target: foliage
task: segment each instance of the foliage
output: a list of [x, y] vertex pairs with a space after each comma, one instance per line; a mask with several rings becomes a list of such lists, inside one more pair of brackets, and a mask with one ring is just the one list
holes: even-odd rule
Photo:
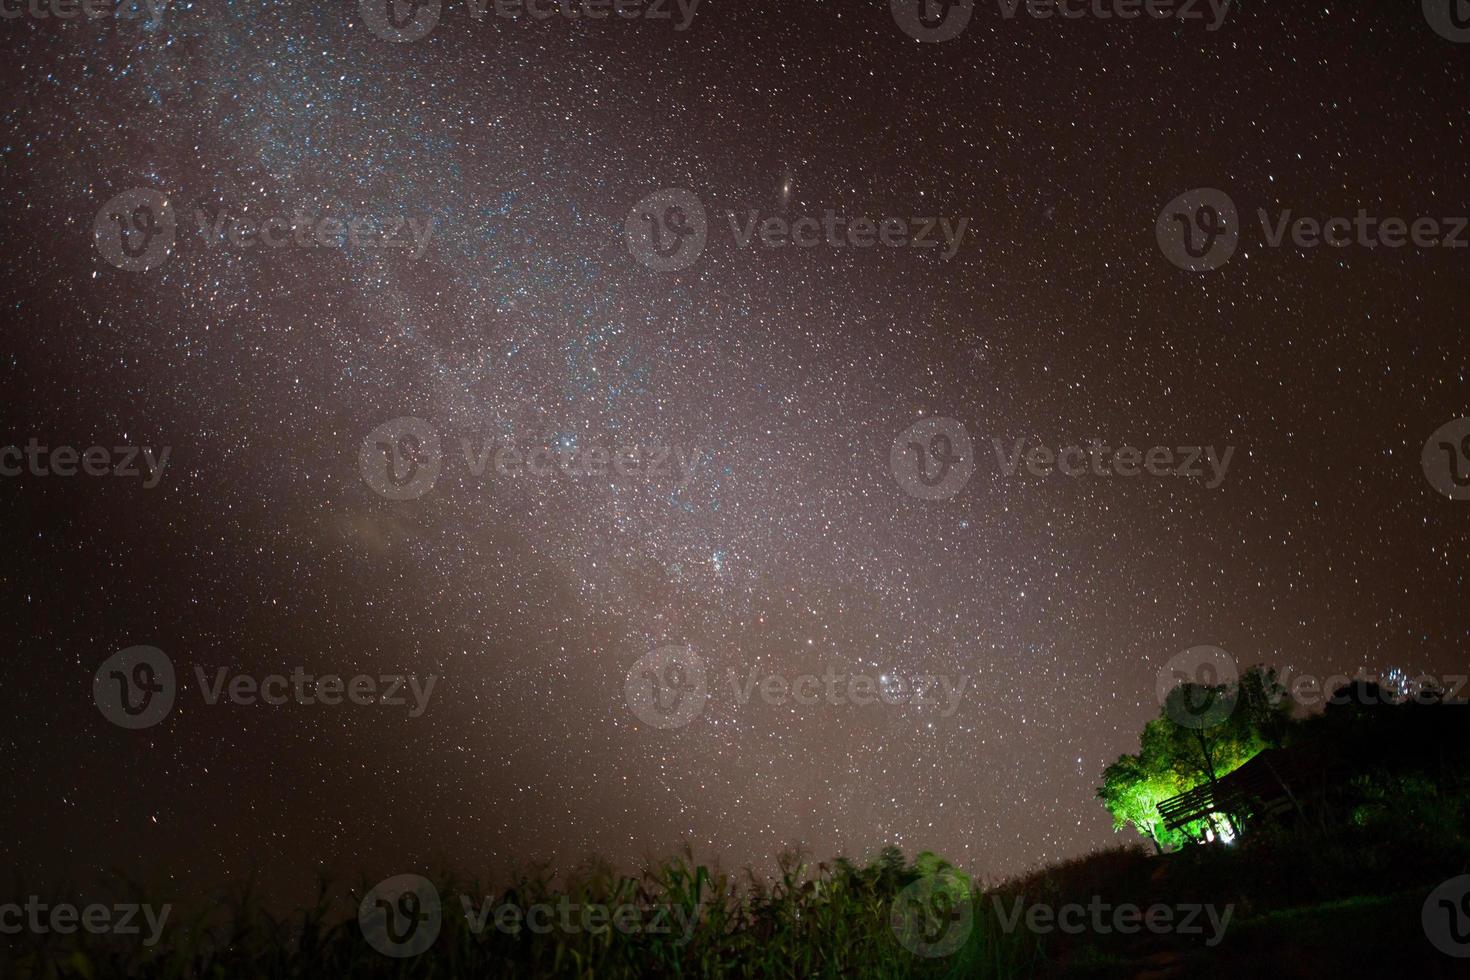
[[1125, 754], [1103, 771], [1103, 785], [1096, 792], [1113, 817], [1115, 831], [1129, 824], [1152, 842], [1157, 850], [1182, 843], [1182, 836], [1176, 831], [1166, 831], [1157, 808], [1158, 803], [1182, 791], [1181, 782], [1172, 769], [1158, 764], [1164, 757], [1158, 752], [1142, 752], [1138, 754]]
[[[443, 978], [460, 976], [617, 978], [668, 977], [952, 977], [1005, 978], [1033, 975], [1042, 942], [1039, 936], [1007, 935], [985, 910], [968, 876], [934, 853], [924, 852], [911, 864], [891, 846], [863, 867], [845, 858], [812, 866], [798, 854], [782, 855], [773, 881], [746, 872], [744, 881], [684, 857], [662, 861], [634, 878], [595, 861], [572, 872], [558, 888], [545, 872], [519, 875], [505, 891], [490, 894], [473, 882], [442, 875], [434, 882], [443, 906], [441, 931], [430, 950], [399, 960], [382, 955], [366, 942], [354, 914], [363, 892], [331, 898], [325, 884], [315, 905], [291, 918], [276, 918], [249, 889], [193, 920], [169, 929], [155, 948], [87, 934], [22, 936], [19, 944], [0, 948], [0, 975], [25, 980], [101, 980], [118, 977], [182, 980], [189, 978]], [[974, 925], [962, 947], [944, 958], [925, 958], [901, 945], [889, 921], [894, 902], [905, 886], [936, 873], [976, 909]], [[469, 911], [493, 894], [491, 905], [590, 905], [672, 909], [670, 933], [570, 930], [508, 932], [476, 923]], [[476, 896], [466, 910], [460, 895]]]
[[[1104, 770], [1102, 784], [1096, 792], [1113, 817], [1115, 830], [1129, 825], [1160, 849], [1177, 847], [1198, 834], [1198, 828], [1166, 831], [1157, 808], [1159, 802], [1230, 773], [1270, 745], [1279, 744], [1288, 729], [1289, 705], [1272, 669], [1256, 666], [1233, 684], [1205, 685], [1186, 681], [1169, 693], [1159, 715], [1144, 725], [1138, 754], [1125, 754]], [[1211, 704], [1220, 699], [1230, 699], [1232, 710], [1212, 725], [1196, 727], [1177, 723], [1175, 719], [1198, 714], [1196, 707]]]
[[[1138, 754], [1125, 754], [1104, 770], [1097, 795], [1113, 816], [1115, 829], [1131, 826], [1161, 850], [1200, 837], [1198, 825], [1166, 833], [1156, 807], [1162, 800], [1223, 778], [1267, 748], [1284, 747], [1314, 775], [1294, 788], [1293, 804], [1300, 817], [1309, 813], [1318, 832], [1414, 823], [1425, 837], [1437, 837], [1448, 818], [1452, 836], [1462, 838], [1469, 823], [1457, 822], [1470, 806], [1470, 752], [1467, 748], [1467, 706], [1445, 702], [1442, 692], [1427, 689], [1410, 698], [1395, 695], [1368, 681], [1352, 681], [1329, 695], [1324, 711], [1313, 714], [1299, 712], [1269, 667], [1256, 666], [1232, 684], [1206, 685], [1184, 682], [1168, 693], [1159, 716], [1144, 724]], [[1225, 698], [1232, 710], [1206, 725], [1180, 724], [1174, 720], [1201, 717], [1201, 708]], [[1238, 837], [1237, 815], [1224, 815]]]

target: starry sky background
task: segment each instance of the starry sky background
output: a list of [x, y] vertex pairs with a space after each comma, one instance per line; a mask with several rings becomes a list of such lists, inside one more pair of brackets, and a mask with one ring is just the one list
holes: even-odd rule
[[[1258, 227], [1224, 270], [1195, 276], [1168, 264], [1153, 237], [1158, 209], [1189, 187], [1225, 188], [1245, 213], [1466, 215], [1470, 52], [1430, 32], [1416, 3], [1241, 4], [1217, 34], [1197, 24], [1006, 21], [983, 3], [962, 38], [921, 46], [898, 30], [885, 3], [705, 0], [687, 33], [660, 22], [474, 22], [452, 1], [430, 39], [394, 46], [365, 30], [355, 4], [175, 3], [162, 26], [8, 21], [0, 133], [4, 443], [171, 445], [164, 480], [0, 479], [0, 626], [9, 634], [0, 737], [4, 863], [31, 881], [62, 884], [119, 868], [176, 895], [257, 875], [284, 894], [306, 890], [317, 865], [374, 876], [446, 866], [492, 876], [530, 859], [566, 867], [595, 851], [626, 867], [691, 843], [698, 856], [765, 869], [783, 847], [866, 858], [886, 843], [936, 851], [989, 879], [1120, 841], [1093, 795], [1101, 771], [1157, 712], [1154, 675], [1173, 654], [1201, 643], [1303, 671], [1465, 668], [1470, 508], [1435, 495], [1419, 468], [1424, 439], [1470, 409], [1465, 251], [1260, 250]], [[449, 440], [482, 431], [698, 446], [707, 460], [691, 487], [453, 480], [416, 501], [385, 501], [359, 475], [358, 446], [375, 425], [404, 414], [429, 419]], [[109, 725], [91, 701], [91, 674], [105, 657], [134, 643], [160, 646], [191, 685], [193, 665], [250, 672], [439, 674], [428, 713], [344, 707], [207, 707], [186, 693], [164, 724], [136, 734]], [[639, 724], [622, 697], [625, 672], [647, 651], [689, 643], [722, 679], [726, 671], [964, 673], [972, 689], [953, 718], [911, 708], [711, 704], [689, 727], [668, 733]], [[242, 254], [201, 247], [189, 216], [195, 203], [239, 213], [433, 217], [437, 233], [425, 257], [347, 250]], [[1227, 481], [1008, 479], [995, 472], [990, 438], [1238, 447]], [[970, 233], [953, 262], [916, 250], [736, 250], [724, 213], [817, 214], [968, 216]], [[128, 274], [105, 263], [90, 239], [97, 208], [131, 186], [168, 190], [187, 230], [162, 269]], [[893, 437], [929, 414], [960, 419], [977, 442], [977, 475], [953, 500], [926, 502], [902, 493], [887, 469]], [[710, 245], [688, 272], [656, 274], [629, 257], [621, 224], [635, 200], [666, 186], [695, 190], [711, 216]]]

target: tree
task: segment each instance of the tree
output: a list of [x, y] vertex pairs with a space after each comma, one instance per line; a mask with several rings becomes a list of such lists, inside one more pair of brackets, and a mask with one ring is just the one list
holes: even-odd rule
[[1113, 817], [1115, 831], [1130, 823], [1136, 831], [1151, 840], [1157, 853], [1162, 853], [1166, 843], [1173, 843], [1173, 832], [1165, 831], [1157, 804], [1178, 792], [1178, 781], [1171, 772], [1160, 770], [1156, 765], [1151, 772], [1150, 762], [1157, 762], [1157, 754], [1146, 761], [1144, 756], [1125, 754], [1104, 770], [1102, 786], [1096, 792]]
[[[1272, 669], [1256, 665], [1235, 683], [1210, 685], [1184, 681], [1168, 693], [1159, 716], [1149, 721], [1141, 734], [1139, 755], [1123, 755], [1105, 770], [1098, 796], [1114, 817], [1115, 829], [1130, 823], [1161, 850], [1167, 837], [1156, 807], [1161, 800], [1207, 783], [1212, 785], [1265, 748], [1281, 744], [1289, 727], [1291, 704]], [[1240, 834], [1233, 815], [1226, 813], [1232, 834]]]

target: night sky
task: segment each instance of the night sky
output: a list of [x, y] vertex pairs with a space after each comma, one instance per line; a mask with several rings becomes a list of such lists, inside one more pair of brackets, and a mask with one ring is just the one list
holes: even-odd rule
[[[0, 611], [7, 667], [0, 689], [0, 865], [55, 887], [122, 869], [168, 899], [256, 876], [279, 894], [303, 893], [319, 865], [350, 876], [452, 869], [494, 877], [527, 860], [568, 867], [596, 852], [627, 868], [690, 844], [698, 857], [766, 870], [784, 847], [866, 859], [886, 844], [935, 851], [988, 880], [1121, 841], [1093, 790], [1159, 708], [1154, 680], [1172, 656], [1203, 643], [1300, 672], [1449, 672], [1470, 665], [1470, 505], [1435, 492], [1419, 461], [1432, 432], [1470, 414], [1470, 248], [1267, 247], [1256, 210], [1313, 217], [1470, 215], [1470, 46], [1436, 34], [1416, 2], [1236, 3], [1217, 31], [1206, 22], [1031, 19], [982, 2], [959, 37], [923, 44], [903, 32], [887, 3], [703, 0], [685, 31], [678, 20], [481, 19], [449, 0], [431, 34], [396, 44], [370, 31], [356, 3], [172, 2], [160, 21], [4, 19], [1, 445], [171, 447], [161, 478], [0, 477]], [[194, 672], [436, 676], [427, 707], [206, 704]], [[993, 442], [1235, 448], [1225, 479], [1005, 474]], [[662, 446], [698, 460], [691, 475], [475, 477], [458, 451], [463, 439], [528, 447]], [[739, 704], [727, 678], [772, 674], [967, 677], [957, 711], [902, 704]], [[729, 219], [822, 217], [968, 220], [956, 249], [739, 245]], [[175, 708], [155, 727], [129, 732], [98, 713], [92, 677], [106, 659], [136, 644], [164, 650], [180, 678]], [[1177, 268], [1154, 233], [1164, 205], [1195, 188], [1221, 189], [1239, 209], [1239, 248], [1213, 272]], [[669, 645], [694, 651], [708, 671], [709, 703], [682, 728], [650, 726], [630, 706], [624, 683], [641, 657]], [[363, 220], [402, 243], [432, 220], [425, 247], [240, 246], [199, 231], [206, 217]], [[906, 492], [891, 463], [896, 439], [924, 418], [954, 419], [973, 442], [973, 476], [941, 500]], [[664, 272], [639, 261], [624, 232], [650, 194], [682, 188], [706, 212], [707, 242], [686, 268]], [[401, 418], [421, 419], [442, 441], [442, 467], [428, 492], [397, 501], [373, 488], [371, 434]], [[135, 188], [169, 203], [178, 231], [162, 263], [143, 272], [116, 267], [99, 236], [111, 201]]]

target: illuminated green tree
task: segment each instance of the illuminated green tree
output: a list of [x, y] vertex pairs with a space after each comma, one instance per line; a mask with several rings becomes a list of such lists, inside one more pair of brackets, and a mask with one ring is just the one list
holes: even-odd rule
[[[1141, 735], [1139, 754], [1122, 756], [1103, 772], [1103, 784], [1096, 793], [1114, 817], [1115, 829], [1129, 824], [1159, 847], [1177, 842], [1180, 836], [1165, 832], [1157, 810], [1158, 802], [1206, 783], [1213, 784], [1267, 747], [1280, 744], [1290, 722], [1291, 705], [1270, 667], [1252, 667], [1238, 682], [1209, 686], [1186, 681], [1170, 691], [1160, 716], [1147, 722]], [[1231, 706], [1220, 716], [1210, 715], [1208, 724], [1181, 724], [1177, 720], [1198, 715], [1198, 706], [1219, 703]], [[1231, 814], [1225, 815], [1233, 834], [1240, 832]]]
[[1172, 772], [1152, 764], [1158, 761], [1157, 756], [1147, 758], [1141, 753], [1137, 755], [1125, 754], [1103, 771], [1103, 785], [1096, 792], [1113, 817], [1115, 831], [1129, 824], [1139, 833], [1149, 839], [1160, 854], [1166, 845], [1177, 843], [1177, 832], [1166, 831], [1157, 808], [1158, 803], [1180, 791], [1178, 779]]

